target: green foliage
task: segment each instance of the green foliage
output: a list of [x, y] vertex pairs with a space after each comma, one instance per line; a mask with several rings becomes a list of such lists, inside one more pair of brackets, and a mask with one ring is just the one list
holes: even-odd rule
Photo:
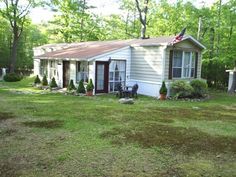
[[190, 83], [190, 84], [193, 88], [193, 92], [192, 93], [193, 97], [204, 97], [207, 93], [207, 88], [208, 88], [207, 84], [204, 80], [200, 80], [196, 79], [197, 80], [192, 80]]
[[212, 87], [223, 90], [227, 90], [226, 89], [228, 85], [228, 78], [229, 76], [227, 72], [224, 72], [228, 69], [232, 69], [234, 65], [230, 64], [232, 62], [227, 62], [227, 60], [220, 60], [216, 58], [210, 60], [209, 58], [205, 58], [202, 62], [202, 77], [207, 79], [207, 83], [209, 87]]
[[10, 82], [15, 82], [20, 81], [23, 77], [15, 73], [8, 73], [10, 74], [6, 74], [3, 79], [5, 80], [3, 81]]
[[77, 93], [84, 93], [82, 94], [86, 93], [85, 88], [83, 82], [83, 80], [80, 80], [77, 90]]
[[67, 88], [67, 92], [68, 91], [76, 90], [76, 88], [72, 79], [71, 79]]
[[171, 95], [175, 97], [176, 98], [182, 98], [191, 97], [193, 91], [193, 87], [188, 83], [186, 81], [180, 80], [176, 80], [178, 81], [174, 81], [171, 85]]
[[41, 81], [38, 75], [37, 75], [34, 81], [34, 84], [40, 84], [41, 82]]
[[44, 75], [42, 81], [42, 86], [48, 86], [48, 81], [46, 75]]
[[88, 10], [92, 7], [88, 6], [87, 1], [81, 1], [63, 0], [57, 1], [59, 0], [55, 0], [54, 2], [53, 0], [53, 8], [57, 10], [59, 12], [51, 22], [50, 22], [48, 30], [52, 31], [50, 33], [54, 39], [55, 40], [61, 42], [73, 42], [93, 40], [98, 40], [102, 32], [99, 25], [98, 27], [99, 22], [99, 18], [90, 12], [88, 14]]
[[90, 84], [92, 89], [94, 89], [94, 85], [92, 79], [90, 79], [89, 81], [89, 85]]
[[[33, 67], [33, 47], [48, 43], [48, 40], [46, 34], [42, 33], [40, 28], [36, 25], [31, 24], [31, 23], [28, 19], [26, 24], [25, 22], [25, 24], [24, 29], [19, 40], [18, 44], [17, 57], [16, 68], [20, 70], [25, 70], [32, 69]], [[8, 67], [10, 64], [10, 50], [9, 43], [11, 43], [12, 39], [12, 32], [9, 23], [4, 19], [0, 17], [0, 24], [1, 22], [0, 29], [0, 55], [1, 57], [0, 62], [0, 66], [3, 67]]]
[[159, 92], [161, 94], [165, 94], [166, 96], [167, 92], [167, 88], [165, 84], [165, 80], [164, 82], [163, 80], [162, 85]]
[[87, 85], [86, 90], [89, 91], [93, 91], [94, 87], [92, 80], [93, 79], [90, 79], [88, 84]]
[[50, 83], [50, 87], [53, 88], [58, 87], [57, 83], [56, 82], [54, 77], [53, 77]]

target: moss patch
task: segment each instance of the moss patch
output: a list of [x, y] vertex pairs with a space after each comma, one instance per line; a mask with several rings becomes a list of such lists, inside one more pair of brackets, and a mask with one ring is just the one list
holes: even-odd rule
[[173, 149], [174, 151], [178, 151], [189, 154], [191, 153], [206, 152], [213, 153], [236, 152], [236, 138], [233, 138], [221, 136], [212, 136], [206, 133], [202, 132], [195, 128], [171, 127], [173, 126], [156, 124], [147, 125], [139, 128], [119, 129], [117, 128], [107, 132], [104, 132], [101, 136], [105, 138], [111, 138], [113, 143], [115, 144], [132, 143], [136, 143], [140, 145], [145, 148], [149, 148], [154, 146], [158, 146]]
[[55, 128], [59, 128], [63, 126], [64, 122], [65, 121], [59, 120], [47, 120], [45, 121], [31, 121], [23, 122], [24, 125], [29, 127], [44, 128], [50, 129]]

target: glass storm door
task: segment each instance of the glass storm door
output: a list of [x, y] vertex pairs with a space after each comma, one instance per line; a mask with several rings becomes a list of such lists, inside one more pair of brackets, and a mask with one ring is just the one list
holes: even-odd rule
[[108, 66], [109, 66], [108, 62], [96, 62], [96, 77], [95, 88], [96, 88], [95, 92], [98, 93], [108, 93]]

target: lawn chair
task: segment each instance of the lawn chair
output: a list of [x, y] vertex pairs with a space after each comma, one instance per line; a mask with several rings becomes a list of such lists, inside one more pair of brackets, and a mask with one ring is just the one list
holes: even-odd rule
[[138, 90], [138, 84], [134, 84], [132, 88], [132, 90], [128, 91], [129, 94], [128, 95], [134, 98], [134, 97], [137, 98], [138, 98], [137, 92]]

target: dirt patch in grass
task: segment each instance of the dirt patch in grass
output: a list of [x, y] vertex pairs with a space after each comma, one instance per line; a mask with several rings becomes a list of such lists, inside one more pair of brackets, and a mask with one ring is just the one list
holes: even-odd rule
[[0, 162], [0, 176], [3, 177], [16, 177], [20, 176], [19, 170], [17, 165], [9, 162], [1, 161]]
[[3, 121], [9, 119], [15, 118], [15, 117], [12, 113], [6, 112], [0, 112], [0, 121]]
[[59, 128], [63, 126], [64, 122], [65, 121], [59, 120], [46, 120], [44, 121], [31, 121], [23, 122], [24, 125], [29, 127], [44, 128], [51, 129], [55, 128]]
[[207, 120], [211, 121], [220, 120], [232, 121], [236, 121], [236, 114], [235, 110], [230, 110], [222, 107], [214, 108], [200, 108], [197, 110], [196, 110], [189, 108], [160, 108], [150, 109], [145, 110], [144, 114], [149, 115], [149, 113], [153, 115], [158, 115], [162, 118], [168, 119], [177, 118], [185, 119], [198, 120]]
[[15, 129], [10, 128], [2, 131], [0, 131], [0, 135], [6, 136], [10, 136], [18, 131]]
[[166, 177], [181, 177], [186, 176], [184, 172], [179, 168], [176, 168], [172, 167], [174, 168], [170, 168], [164, 172], [162, 172], [157, 176]]
[[173, 126], [156, 124], [152, 124], [139, 128], [133, 128], [135, 129], [130, 128], [129, 130], [116, 128], [102, 134], [101, 137], [108, 138], [112, 139], [112, 143], [116, 144], [131, 143], [136, 143], [140, 145], [145, 148], [149, 148], [154, 146], [158, 146], [166, 148], [170, 148], [176, 151], [182, 152], [187, 154], [200, 152], [219, 153], [231, 152], [236, 153], [236, 138], [219, 136], [212, 136], [206, 133], [200, 131], [195, 128], [171, 127]]

